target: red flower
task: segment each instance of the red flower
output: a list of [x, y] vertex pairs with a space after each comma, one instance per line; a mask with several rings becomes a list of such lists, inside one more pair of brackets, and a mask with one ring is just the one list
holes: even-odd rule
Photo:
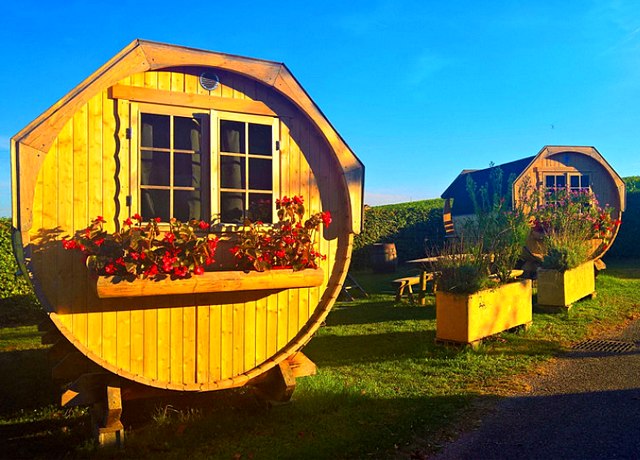
[[97, 216], [94, 220], [95, 223], [106, 223], [106, 221], [103, 216]]
[[144, 276], [148, 277], [152, 277], [157, 275], [158, 273], [158, 269], [157, 265], [154, 264], [145, 271], [144, 272]]
[[94, 243], [99, 247], [103, 245], [105, 240], [104, 238], [99, 238], [95, 240]]
[[304, 200], [302, 196], [294, 196], [292, 199], [293, 203], [298, 205], [302, 205]]
[[172, 243], [174, 242], [176, 238], [174, 234], [172, 233], [166, 233], [163, 239], [163, 241], [164, 241], [168, 243]]
[[283, 250], [279, 250], [274, 254], [279, 258], [285, 258], [286, 256], [286, 252]]
[[194, 267], [193, 273], [196, 275], [202, 275], [205, 271], [203, 267], [199, 265], [198, 265]]
[[205, 230], [209, 228], [209, 223], [208, 223], [204, 221], [200, 221], [198, 225], [200, 229]]
[[159, 223], [161, 222], [161, 218], [160, 217], [156, 217], [152, 219], [154, 222]]
[[123, 221], [124, 225], [131, 226], [132, 226], [133, 222], [132, 222], [131, 218], [128, 218]]
[[172, 274], [177, 277], [180, 278], [181, 278], [185, 277], [188, 272], [188, 268], [179, 266], [180, 267], [175, 267]]
[[117, 270], [114, 264], [112, 263], [108, 264], [107, 264], [104, 269], [106, 274], [111, 275], [115, 274]]
[[139, 222], [143, 222], [141, 221], [143, 220], [140, 214], [139, 213], [135, 213], [132, 217]]
[[62, 241], [62, 242], [64, 249], [69, 250], [77, 248], [77, 244], [76, 244], [75, 240], [66, 240], [66, 239]]
[[331, 224], [332, 220], [331, 215], [329, 211], [326, 211], [322, 213], [322, 220], [326, 228], [327, 227]]

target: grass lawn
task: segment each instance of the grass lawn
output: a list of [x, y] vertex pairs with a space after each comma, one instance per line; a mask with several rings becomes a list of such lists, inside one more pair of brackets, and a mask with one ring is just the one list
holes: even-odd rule
[[[290, 458], [382, 458], [410, 455], [413, 451], [433, 452], [467, 413], [473, 402], [507, 395], [519, 387], [517, 376], [531, 370], [577, 340], [640, 316], [640, 261], [609, 262], [609, 268], [597, 278], [597, 298], [577, 303], [568, 315], [534, 313], [534, 322], [529, 332], [501, 334], [485, 342], [477, 351], [452, 349], [435, 345], [435, 313], [433, 296], [426, 307], [394, 305], [389, 280], [402, 275], [353, 274], [372, 295], [370, 299], [338, 303], [320, 330], [304, 351], [318, 366], [318, 375], [300, 379], [291, 404], [267, 408], [255, 400], [247, 389], [164, 400], [146, 400], [125, 405], [123, 421], [128, 429], [125, 449], [117, 457], [257, 459]], [[51, 381], [45, 346], [40, 345], [37, 329], [31, 320], [0, 329], [0, 440], [4, 455], [26, 457], [112, 457], [114, 452], [92, 450], [86, 409], [62, 410], [57, 405], [58, 394]]]

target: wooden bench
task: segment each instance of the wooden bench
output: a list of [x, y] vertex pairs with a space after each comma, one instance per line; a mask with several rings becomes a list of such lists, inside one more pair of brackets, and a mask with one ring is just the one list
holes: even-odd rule
[[419, 287], [419, 303], [424, 305], [424, 296], [426, 293], [426, 286], [427, 282], [434, 281], [434, 272], [425, 272], [420, 275], [406, 277], [393, 280], [392, 284], [394, 285], [396, 294], [395, 298], [395, 302], [401, 302], [402, 298], [406, 295], [411, 303], [414, 303], [413, 293], [414, 295], [413, 286], [418, 285]]

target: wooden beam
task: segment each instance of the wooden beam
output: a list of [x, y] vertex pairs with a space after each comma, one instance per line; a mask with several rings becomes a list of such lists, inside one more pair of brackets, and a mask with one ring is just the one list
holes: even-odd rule
[[275, 117], [276, 113], [268, 107], [265, 103], [258, 101], [239, 99], [232, 99], [214, 96], [160, 90], [141, 87], [135, 87], [119, 84], [117, 84], [109, 88], [109, 97], [113, 99], [120, 99], [138, 102], [160, 104], [166, 105], [205, 109], [213, 109], [223, 111], [270, 116]]
[[292, 355], [286, 360], [288, 363], [292, 371], [294, 377], [303, 377], [308, 376], [315, 375], [317, 371], [317, 366], [305, 355], [301, 352], [297, 352]]
[[294, 373], [288, 361], [286, 359], [248, 383], [254, 387], [257, 396], [263, 400], [272, 403], [282, 403], [290, 400], [296, 385]]

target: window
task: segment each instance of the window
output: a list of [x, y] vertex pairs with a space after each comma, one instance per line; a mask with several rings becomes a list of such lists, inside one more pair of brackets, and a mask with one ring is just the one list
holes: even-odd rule
[[273, 196], [273, 139], [272, 126], [249, 122], [220, 119], [219, 133], [220, 195], [220, 216], [222, 222], [241, 223], [245, 217], [255, 221], [272, 222]]
[[134, 107], [138, 117], [132, 121], [132, 131], [138, 129], [131, 142], [137, 146], [138, 203], [133, 205], [145, 220], [159, 216], [165, 222], [174, 217], [182, 221], [193, 219], [212, 220], [218, 216], [221, 223], [239, 224], [246, 218], [267, 223], [273, 222], [274, 208], [274, 195], [278, 180], [276, 141], [277, 137], [277, 119], [265, 116], [224, 113], [213, 110], [199, 112], [187, 109], [140, 104]]
[[569, 187], [570, 191], [579, 191], [590, 190], [590, 176], [585, 174], [586, 175], [576, 174], [569, 174]]
[[202, 119], [172, 115], [141, 113], [140, 151], [140, 213], [145, 220], [158, 216], [164, 221], [168, 221], [171, 216], [183, 221], [204, 218], [203, 208], [202, 165]]
[[557, 189], [566, 188], [566, 179], [564, 174], [560, 175], [545, 175], [545, 186], [548, 191], [552, 191]]

